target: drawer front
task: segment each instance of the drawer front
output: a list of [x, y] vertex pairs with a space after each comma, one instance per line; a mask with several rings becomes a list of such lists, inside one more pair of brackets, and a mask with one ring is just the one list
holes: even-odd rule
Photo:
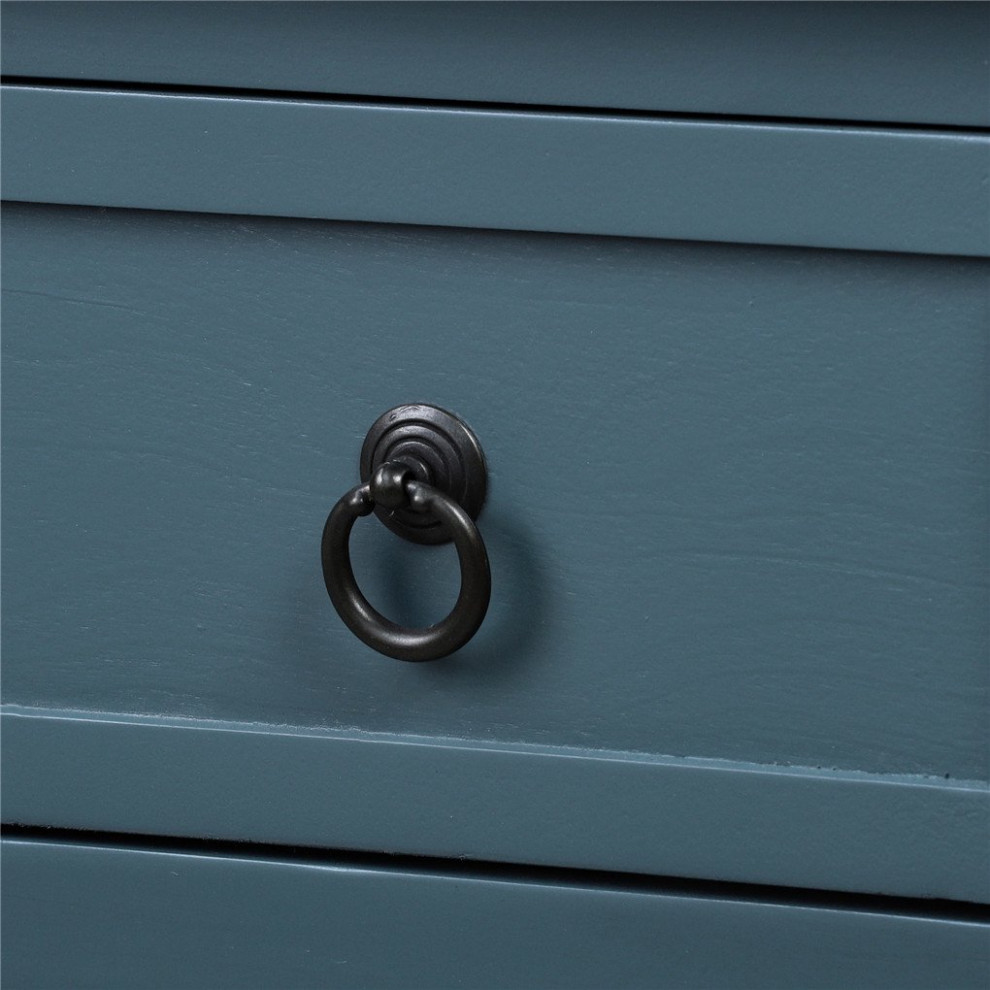
[[[986, 781], [986, 264], [969, 260], [920, 258], [11, 206], [6, 212], [5, 339], [6, 564], [19, 578], [5, 591], [6, 697], [20, 704], [411, 733]], [[412, 668], [371, 654], [336, 619], [319, 575], [319, 530], [332, 503], [356, 481], [360, 438], [379, 412], [407, 400], [432, 401], [461, 413], [482, 438], [491, 466], [491, 494], [481, 522], [494, 568], [492, 612], [475, 640], [453, 661]], [[361, 522], [352, 539], [360, 580], [385, 613], [417, 625], [441, 618], [453, 600], [459, 575], [452, 549], [407, 546], [374, 522]]]
[[[347, 810], [301, 784], [362, 763], [314, 760], [299, 778], [291, 761], [267, 763], [264, 728], [473, 751], [519, 746], [540, 755], [509, 775], [510, 802], [500, 808], [499, 760], [469, 768], [470, 808], [452, 797], [439, 849], [430, 816], [406, 810], [372, 840], [348, 832], [346, 845], [981, 899], [986, 896], [986, 263], [976, 260], [10, 205], [5, 212], [5, 700], [14, 706], [121, 713], [259, 729], [258, 764], [216, 757], [211, 735], [183, 722], [208, 780], [232, 772], [247, 793], [287, 765], [280, 842], [295, 817], [326, 823], [314, 843], [338, 841]], [[490, 458], [491, 496], [481, 518], [495, 580], [490, 617], [458, 657], [428, 665], [402, 665], [363, 648], [336, 619], [319, 575], [319, 534], [329, 506], [356, 480], [356, 458], [364, 430], [385, 409], [402, 401], [431, 401], [458, 411], [477, 431]], [[403, 545], [373, 520], [356, 526], [352, 547], [362, 587], [388, 616], [420, 625], [449, 608], [458, 577], [451, 549]], [[198, 832], [258, 839], [255, 811], [227, 820], [152, 740], [150, 794], [186, 794]], [[69, 757], [114, 779], [140, 780], [121, 748], [20, 751], [26, 766], [42, 760], [32, 799], [6, 807], [14, 821], [37, 818], [39, 790]], [[545, 782], [574, 809], [535, 843], [509, 825]], [[707, 781], [726, 780], [739, 855], [720, 857], [718, 804]], [[120, 829], [107, 808], [78, 797], [63, 824]], [[355, 780], [386, 810], [391, 795], [367, 768]], [[868, 795], [835, 822], [834, 794]], [[614, 839], [583, 848], [573, 821]], [[548, 768], [589, 766], [584, 788]], [[756, 772], [791, 769], [783, 793]], [[671, 787], [671, 768], [689, 770], [690, 792]]]
[[602, 887], [569, 876], [542, 878], [433, 871], [429, 866], [389, 868], [308, 858], [188, 852], [8, 840], [4, 842], [3, 982], [20, 988], [249, 987], [544, 988], [657, 987], [862, 988], [983, 987], [990, 956], [988, 926], [963, 915], [928, 917], [899, 904], [855, 910], [825, 903], [765, 901], [723, 893], [672, 891], [646, 885]]
[[254, 3], [234, 9], [224, 3], [3, 4], [4, 74], [37, 78], [171, 84], [445, 100], [619, 108], [703, 114], [730, 114], [981, 126], [988, 124], [986, 61], [990, 14], [985, 3], [852, 4], [612, 3], [384, 3]]

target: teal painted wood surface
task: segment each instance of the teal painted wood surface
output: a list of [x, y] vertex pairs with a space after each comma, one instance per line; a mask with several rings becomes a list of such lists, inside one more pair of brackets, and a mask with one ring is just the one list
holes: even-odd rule
[[[987, 569], [986, 264], [978, 261], [113, 211], [8, 206], [5, 212], [4, 333], [4, 566], [17, 577], [3, 591], [4, 690], [9, 703], [555, 745], [973, 780], [987, 780]], [[454, 660], [410, 668], [372, 653], [347, 631], [329, 606], [319, 569], [318, 537], [329, 506], [355, 481], [361, 437], [381, 411], [405, 400], [428, 400], [457, 411], [478, 432], [490, 460], [491, 497], [480, 521], [494, 567], [492, 609], [478, 636]], [[386, 614], [417, 625], [447, 611], [458, 581], [451, 548], [414, 548], [367, 519], [354, 533], [357, 576]]]
[[10, 840], [3, 842], [3, 980], [8, 987], [136, 988], [383, 988], [589, 988], [721, 987], [728, 988], [984, 988], [990, 960], [989, 927], [977, 921], [871, 910], [861, 911], [629, 888], [438, 873], [425, 869], [379, 869], [255, 856], [245, 857]]
[[4, 199], [67, 204], [545, 231], [964, 255], [990, 254], [990, 135], [978, 133], [705, 121], [343, 103], [309, 100], [11, 86], [4, 89], [2, 187]]
[[633, 753], [367, 733], [356, 730], [293, 730], [286, 727], [8, 708], [2, 716], [3, 817], [9, 823], [348, 849], [518, 863], [990, 903], [990, 797], [986, 784], [701, 760], [652, 757]]
[[5, 73], [56, 78], [186, 84], [439, 99], [625, 108], [701, 113], [830, 118], [985, 126], [989, 123], [990, 11], [985, 3], [836, 4], [724, 3], [468, 3], [439, 5], [427, 3], [133, 3], [5, 3], [2, 24]]

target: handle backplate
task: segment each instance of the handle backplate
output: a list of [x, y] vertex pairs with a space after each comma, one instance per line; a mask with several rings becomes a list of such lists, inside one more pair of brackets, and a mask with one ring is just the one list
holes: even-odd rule
[[[429, 485], [450, 497], [474, 520], [480, 512], [487, 493], [487, 470], [482, 449], [474, 433], [460, 418], [446, 410], [427, 404], [404, 404], [391, 409], [376, 420], [365, 438], [360, 457], [360, 476], [363, 483], [370, 482], [378, 468], [389, 462], [402, 462], [410, 468], [415, 480]], [[374, 509], [381, 521], [391, 530], [406, 539], [420, 544], [438, 544], [452, 540], [450, 528], [434, 512], [418, 513], [404, 507], [392, 509], [379, 505]]]

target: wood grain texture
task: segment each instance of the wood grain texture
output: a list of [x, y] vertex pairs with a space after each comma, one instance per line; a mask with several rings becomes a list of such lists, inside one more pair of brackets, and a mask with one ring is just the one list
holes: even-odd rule
[[217, 990], [228, 987], [492, 988], [711, 987], [740, 988], [983, 988], [990, 959], [988, 928], [980, 922], [652, 892], [642, 890], [490, 879], [410, 870], [361, 869], [325, 863], [4, 840], [3, 980], [7, 986], [92, 988], [183, 987]]
[[384, 96], [675, 111], [987, 126], [990, 122], [987, 66], [990, 17], [986, 3], [837, 4], [721, 3], [462, 3], [250, 3], [113, 3], [5, 3], [2, 24], [5, 73], [37, 77], [275, 89]]
[[990, 797], [986, 784], [692, 759], [676, 759], [610, 751], [366, 733], [356, 730], [305, 730], [266, 725], [5, 707], [2, 719], [3, 821], [24, 825], [383, 852], [808, 888], [990, 903]]
[[990, 185], [990, 135], [964, 132], [893, 131], [867, 127], [742, 123], [366, 104], [272, 98], [10, 86], [4, 88], [2, 189], [4, 199], [49, 203], [768, 244], [967, 255], [990, 254]]
[[[9, 703], [556, 745], [987, 780], [987, 568], [986, 265], [976, 261], [8, 205], [5, 214], [4, 340], [4, 568], [4, 687]], [[412, 667], [377, 657], [349, 634], [331, 610], [320, 575], [318, 544], [325, 513], [354, 480], [361, 438], [378, 413], [401, 401], [429, 401], [454, 409], [477, 431], [489, 458], [492, 489], [480, 522], [493, 564], [493, 605], [482, 631], [455, 660]], [[452, 549], [411, 547], [368, 521], [353, 536], [358, 577], [386, 613], [413, 623], [430, 622], [449, 608], [457, 581]]]

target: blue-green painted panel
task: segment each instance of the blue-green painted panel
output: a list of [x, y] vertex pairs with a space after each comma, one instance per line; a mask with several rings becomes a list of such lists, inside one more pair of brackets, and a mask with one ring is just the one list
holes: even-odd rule
[[349, 849], [695, 878], [990, 903], [990, 794], [985, 783], [665, 757], [587, 748], [538, 746], [339, 730], [308, 730], [184, 719], [44, 711], [7, 706], [2, 717], [3, 821], [16, 824]]
[[990, 255], [990, 134], [676, 119], [366, 104], [297, 99], [10, 86], [4, 88], [2, 189], [4, 199], [50, 203], [646, 237], [964, 255]]
[[856, 910], [615, 887], [437, 873], [424, 870], [359, 868], [328, 863], [9, 840], [3, 842], [3, 980], [8, 988], [204, 988], [423, 988], [588, 988], [829, 988], [984, 988], [990, 964], [989, 927], [977, 921], [882, 910]]
[[667, 111], [974, 125], [989, 125], [990, 11], [985, 3], [416, 3], [119, 3], [4, 3], [3, 26], [4, 73], [39, 77], [184, 84], [437, 99], [628, 108]]
[[[983, 261], [41, 207], [7, 207], [4, 247], [4, 690], [10, 703], [581, 747], [986, 781], [988, 752], [987, 269]], [[319, 534], [329, 506], [355, 481], [361, 437], [381, 411], [408, 400], [429, 400], [459, 412], [483, 440], [491, 470], [490, 500], [480, 520], [493, 564], [493, 607], [480, 633], [456, 659], [408, 666], [372, 654], [345, 629], [329, 605], [319, 569]], [[388, 615], [418, 623], [439, 618], [455, 596], [453, 549], [412, 547], [365, 519], [353, 539], [359, 577]]]

